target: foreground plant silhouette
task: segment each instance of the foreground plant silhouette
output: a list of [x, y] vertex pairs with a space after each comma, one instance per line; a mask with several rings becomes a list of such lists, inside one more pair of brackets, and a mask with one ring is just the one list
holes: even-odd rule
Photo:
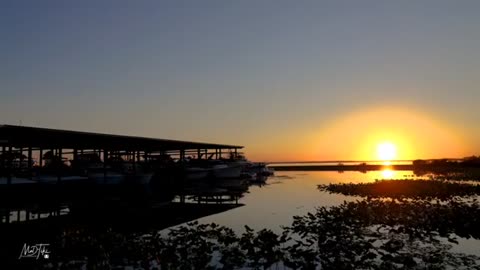
[[93, 235], [91, 231], [79, 229], [61, 236], [65, 245], [58, 261], [67, 261], [73, 254], [77, 255], [88, 250], [95, 250], [96, 257], [87, 259], [90, 266], [107, 266], [112, 267], [130, 265], [145, 269], [187, 269], [315, 269], [318, 265], [325, 269], [479, 269], [480, 257], [452, 252], [451, 249], [458, 237], [480, 239], [480, 207], [474, 199], [467, 203], [453, 199], [440, 202], [401, 200], [368, 199], [355, 202], [345, 202], [341, 205], [328, 208], [322, 207], [304, 216], [296, 216], [291, 226], [283, 228], [282, 232], [278, 234], [270, 230], [255, 231], [247, 226], [241, 235], [237, 235], [232, 229], [214, 224], [200, 224], [193, 222], [170, 230], [167, 235], [156, 232], [149, 234], [128, 236], [110, 231], [98, 232]]
[[413, 180], [404, 179], [400, 180], [379, 180], [372, 183], [354, 183], [319, 185], [319, 190], [334, 193], [339, 193], [344, 195], [377, 198], [387, 198], [400, 199], [404, 198], [417, 199], [428, 199], [447, 200], [454, 197], [461, 197], [476, 196], [480, 195], [480, 185], [474, 185], [463, 183], [429, 180]]
[[167, 233], [153, 232], [142, 234], [125, 235], [106, 228], [68, 228], [56, 241], [57, 256], [50, 261], [53, 268], [61, 263], [65, 266], [80, 255], [87, 257], [83, 262], [93, 269], [112, 269], [132, 266], [141, 269], [315, 269], [409, 269], [480, 269], [480, 257], [453, 252], [452, 248], [459, 238], [480, 240], [480, 206], [477, 200], [479, 186], [437, 181], [393, 180], [364, 184], [336, 184], [320, 186], [319, 190], [363, 197], [356, 202], [345, 202], [338, 206], [317, 208], [315, 212], [300, 216], [295, 216], [291, 225], [282, 229], [280, 233], [265, 229], [256, 231], [245, 225], [245, 231], [238, 235], [230, 228], [213, 224], [201, 224], [194, 222], [172, 229]]

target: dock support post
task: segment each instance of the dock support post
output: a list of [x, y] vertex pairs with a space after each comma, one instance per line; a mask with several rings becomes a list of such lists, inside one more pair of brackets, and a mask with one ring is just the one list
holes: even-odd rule
[[132, 153], [133, 170], [133, 174], [136, 175], [136, 153], [135, 149]]
[[8, 154], [7, 167], [8, 167], [7, 174], [8, 172], [7, 179], [7, 186], [10, 186], [12, 181], [12, 150], [12, 146], [10, 145], [8, 149]]
[[197, 149], [197, 158], [200, 159], [201, 159], [201, 150], [199, 149]]
[[2, 173], [5, 173], [6, 166], [5, 157], [6, 159], [5, 153], [6, 155], [6, 149], [5, 145], [2, 145], [2, 154], [1, 152], [2, 159], [0, 161], [1, 161]]
[[[52, 166], [52, 160], [53, 162], [57, 154], [55, 149], [53, 148], [50, 149], [51, 153], [51, 154], [49, 158], [50, 158], [50, 166]], [[44, 165], [47, 165], [47, 162], [45, 162], [46, 164]]]
[[42, 167], [43, 167], [43, 150], [44, 149], [40, 148], [39, 153], [39, 166]]
[[108, 152], [105, 148], [104, 150], [103, 159], [103, 169], [104, 179], [104, 183], [106, 182], [107, 176], [107, 164], [108, 156]]
[[32, 148], [30, 145], [28, 148], [27, 166], [28, 170], [28, 179], [32, 180], [32, 162], [33, 164], [32, 155]]
[[58, 151], [58, 160], [57, 177], [57, 183], [60, 183], [61, 181], [61, 171], [63, 163], [62, 156], [62, 148], [59, 148]]
[[23, 164], [23, 159], [24, 161], [23, 154], [23, 147], [20, 147], [19, 150], [19, 161], [18, 165], [17, 172], [22, 170]]

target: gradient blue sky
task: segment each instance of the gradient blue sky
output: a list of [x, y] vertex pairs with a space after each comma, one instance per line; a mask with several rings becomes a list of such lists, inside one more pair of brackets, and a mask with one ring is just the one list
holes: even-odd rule
[[[254, 159], [343, 159], [346, 152], [331, 150], [324, 156], [320, 148], [307, 155], [302, 154], [315, 140], [316, 136], [322, 137], [332, 124], [350, 115], [377, 108], [389, 108], [405, 112], [419, 112], [460, 136], [468, 150], [453, 155], [480, 153], [480, 88], [480, 1], [170, 1], [46, 1], [0, 1], [0, 123], [17, 124], [22, 121], [23, 125], [226, 143], [243, 144]], [[412, 134], [426, 132], [413, 125]], [[346, 126], [334, 132], [349, 132]], [[440, 151], [437, 155], [449, 155], [450, 152]], [[396, 123], [408, 129], [408, 123]], [[388, 120], [379, 115], [379, 122]], [[420, 154], [436, 155], [427, 151]]]

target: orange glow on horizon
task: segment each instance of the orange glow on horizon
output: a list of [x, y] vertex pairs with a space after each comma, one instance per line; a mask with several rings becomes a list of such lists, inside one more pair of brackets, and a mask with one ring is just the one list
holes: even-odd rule
[[247, 144], [248, 158], [258, 161], [299, 161], [354, 160], [364, 161], [369, 160], [381, 160], [387, 162], [391, 160], [406, 160], [436, 158], [460, 158], [476, 154], [475, 149], [470, 149], [465, 134], [465, 130], [435, 118], [425, 113], [410, 108], [406, 109], [385, 107], [360, 111], [337, 117], [314, 128], [308, 127], [287, 129], [283, 127], [274, 134], [265, 135], [261, 138], [252, 138], [252, 142]]
[[[370, 110], [352, 113], [338, 118], [318, 129], [314, 145], [314, 153], [309, 160], [409, 160], [421, 158], [459, 158], [474, 154], [468, 151], [465, 137], [460, 130], [420, 112], [409, 109], [378, 108]], [[306, 152], [312, 152], [307, 146]]]

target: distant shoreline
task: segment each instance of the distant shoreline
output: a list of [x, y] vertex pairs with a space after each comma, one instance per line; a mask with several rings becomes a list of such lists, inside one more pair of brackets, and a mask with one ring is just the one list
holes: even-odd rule
[[269, 161], [263, 162], [269, 164], [341, 164], [339, 163], [346, 164], [355, 164], [355, 165], [359, 164], [364, 163], [372, 165], [376, 165], [376, 164], [388, 162], [392, 164], [402, 164], [408, 163], [412, 165], [413, 161], [420, 160], [426, 162], [444, 161], [453, 162], [461, 162], [465, 160], [465, 158], [439, 158], [437, 159], [415, 159], [393, 160], [331, 160], [309, 161]]
[[480, 164], [472, 164], [453, 163], [449, 164], [422, 164], [418, 165], [410, 164], [400, 164], [384, 165], [378, 164], [372, 165], [366, 164], [346, 165], [342, 164], [336, 165], [269, 165], [269, 167], [277, 171], [363, 171], [376, 171], [388, 169], [390, 170], [405, 171], [414, 171], [437, 172], [448, 172], [461, 171], [473, 169], [480, 169]]
[[411, 165], [271, 165], [267, 167], [272, 168], [277, 171], [376, 171], [381, 170], [387, 168], [394, 170], [413, 170], [415, 166]]

